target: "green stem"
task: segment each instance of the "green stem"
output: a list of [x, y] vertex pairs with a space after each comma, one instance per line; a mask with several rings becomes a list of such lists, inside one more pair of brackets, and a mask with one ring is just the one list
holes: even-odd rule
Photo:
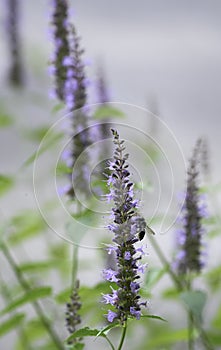
[[[165, 267], [167, 271], [174, 283], [178, 291], [182, 291], [184, 288], [184, 286], [180, 281], [176, 275], [171, 268], [171, 267], [168, 261], [157, 242], [154, 238], [153, 236], [149, 235], [149, 239], [161, 262]], [[199, 331], [200, 337], [204, 346], [206, 350], [214, 350], [213, 346], [211, 345], [207, 335], [202, 326], [195, 318], [193, 321], [198, 331]]]
[[[188, 350], [194, 350], [193, 330], [194, 321], [194, 317], [192, 312], [189, 308], [188, 310], [188, 343]], [[191, 291], [192, 287], [191, 280], [191, 275], [187, 276], [187, 291]]]
[[120, 343], [118, 349], [116, 350], [121, 350], [124, 342], [127, 329], [127, 321], [126, 321], [123, 327], [123, 330]]
[[176, 274], [175, 274], [171, 268], [171, 267], [160, 247], [155, 239], [152, 235], [149, 235], [148, 237], [150, 241], [162, 264], [165, 268], [168, 273], [171, 277], [171, 278], [174, 282], [178, 290], [181, 291], [183, 290], [183, 286]]
[[[20, 284], [27, 293], [31, 291], [31, 288], [29, 284], [23, 275], [12, 255], [6, 244], [2, 240], [1, 245], [1, 247], [4, 255], [16, 276]], [[56, 332], [52, 328], [50, 323], [46, 317], [45, 318], [44, 312], [41, 306], [38, 301], [32, 301], [31, 304], [32, 304], [42, 323], [46, 329], [51, 338], [51, 339], [56, 346], [56, 348], [60, 350], [64, 350], [64, 347]]]
[[114, 346], [110, 340], [106, 335], [105, 338], [109, 344], [112, 350], [115, 350]]
[[71, 282], [71, 288], [74, 288], [77, 276], [78, 264], [78, 247], [77, 245], [73, 245], [72, 256], [72, 265]]

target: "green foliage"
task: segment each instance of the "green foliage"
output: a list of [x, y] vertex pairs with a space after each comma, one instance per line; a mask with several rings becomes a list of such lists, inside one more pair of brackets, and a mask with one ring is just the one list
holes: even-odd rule
[[198, 290], [199, 291], [190, 291], [184, 292], [180, 294], [180, 298], [184, 303], [187, 307], [193, 314], [194, 315], [198, 322], [202, 322], [202, 314], [206, 301], [207, 297], [206, 293], [203, 292]]
[[145, 288], [148, 290], [150, 290], [159, 282], [166, 272], [166, 270], [165, 269], [153, 267], [148, 269], [148, 272], [145, 277]]
[[12, 246], [20, 244], [24, 242], [25, 240], [30, 239], [37, 234], [41, 232], [45, 229], [46, 225], [39, 213], [36, 212], [31, 210], [25, 210], [19, 215], [13, 216], [10, 222], [11, 225], [14, 229], [9, 233], [8, 240], [10, 244]]
[[13, 124], [13, 120], [12, 117], [7, 114], [1, 113], [0, 114], [0, 128], [5, 128], [11, 126]]
[[52, 291], [51, 287], [39, 287], [28, 291], [28, 293], [21, 296], [12, 301], [12, 302], [3, 309], [0, 312], [0, 316], [1, 316], [10, 312], [28, 303], [35, 301], [40, 298], [43, 298], [51, 296], [52, 292]]
[[0, 337], [3, 336], [9, 332], [14, 330], [17, 327], [21, 325], [25, 318], [25, 314], [24, 313], [20, 313], [13, 316], [8, 320], [4, 322], [1, 322], [0, 333]]
[[102, 120], [112, 118], [110, 119], [117, 118], [121, 118], [125, 116], [125, 115], [122, 111], [117, 108], [114, 107], [110, 104], [106, 104], [108, 105], [102, 105], [98, 107], [93, 116], [94, 119], [97, 120]]
[[14, 179], [12, 177], [1, 174], [0, 175], [0, 196], [4, 195], [6, 193], [10, 190], [11, 190], [14, 184]]

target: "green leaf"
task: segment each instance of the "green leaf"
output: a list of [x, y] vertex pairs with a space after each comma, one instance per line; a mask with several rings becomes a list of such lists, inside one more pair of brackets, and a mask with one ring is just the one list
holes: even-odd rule
[[179, 295], [179, 291], [177, 289], [173, 288], [169, 288], [165, 290], [164, 290], [162, 294], [162, 295], [164, 298], [173, 299], [178, 297]]
[[220, 307], [219, 307], [215, 316], [213, 320], [212, 321], [212, 325], [214, 328], [221, 329], [221, 304]]
[[108, 325], [99, 331], [99, 332], [96, 337], [97, 337], [101, 336], [106, 335], [107, 332], [112, 329], [117, 327], [121, 327], [122, 326], [118, 323], [120, 322], [116, 322], [112, 323]]
[[1, 323], [0, 330], [0, 336], [2, 336], [6, 334], [11, 331], [15, 330], [16, 327], [20, 325], [23, 321], [25, 317], [25, 314], [21, 313], [14, 316], [8, 320], [4, 322]]
[[68, 348], [66, 349], [71, 350], [83, 350], [85, 346], [85, 344], [81, 343], [78, 343], [68, 346]]
[[50, 127], [51, 126], [42, 126], [40, 127], [26, 131], [25, 134], [28, 138], [29, 139], [36, 142], [40, 143], [48, 131]]
[[5, 114], [0, 114], [0, 128], [5, 128], [11, 126], [13, 124], [13, 120], [9, 115]]
[[206, 279], [209, 286], [212, 290], [213, 292], [218, 291], [221, 285], [221, 265], [218, 266], [210, 270], [206, 275]]
[[169, 322], [167, 320], [159, 316], [153, 315], [142, 315], [141, 318], [149, 318], [159, 320], [165, 322]]
[[149, 269], [147, 274], [145, 276], [145, 288], [147, 288], [149, 290], [153, 288], [159, 281], [162, 278], [166, 271], [164, 270], [166, 269], [158, 268], [154, 267], [154, 268]]
[[63, 137], [63, 134], [61, 133], [56, 133], [53, 131], [49, 129], [42, 141], [43, 141], [38, 149], [24, 162], [23, 166], [28, 166], [34, 162], [38, 157], [44, 153], [57, 144], [59, 140]]
[[146, 346], [147, 349], [153, 348], [154, 349], [158, 346], [166, 346], [167, 344], [171, 344], [176, 343], [182, 341], [186, 341], [188, 338], [188, 331], [185, 329], [181, 329], [183, 330], [173, 330], [173, 331], [160, 334], [159, 334], [149, 341]]
[[52, 114], [55, 114], [65, 108], [65, 104], [61, 102], [61, 103], [55, 105], [52, 110]]
[[116, 118], [121, 118], [125, 116], [125, 114], [120, 110], [116, 108], [111, 106], [112, 105], [101, 105], [103, 106], [99, 106], [97, 110], [95, 111], [94, 116], [93, 114], [94, 119], [101, 120], [111, 118], [111, 119]]
[[45, 229], [46, 225], [44, 221], [41, 216], [37, 213], [31, 210], [25, 210], [25, 211], [20, 214], [21, 215], [16, 216], [11, 219], [11, 224], [14, 229], [10, 234], [8, 238], [10, 245], [16, 245], [22, 243], [24, 240], [32, 237]]
[[37, 272], [39, 273], [43, 271], [55, 268], [58, 264], [59, 266], [59, 260], [49, 260], [47, 261], [43, 261], [29, 262], [23, 263], [19, 265], [19, 270], [26, 273], [32, 273]]
[[0, 174], [0, 196], [4, 195], [7, 192], [12, 188], [14, 184], [14, 180], [12, 179], [13, 178], [2, 174]]
[[[66, 342], [68, 342], [74, 339], [88, 336], [97, 336], [100, 332], [99, 330], [95, 329], [90, 329], [89, 327], [85, 327], [83, 328], [78, 330], [71, 335], [66, 339]], [[104, 336], [105, 337], [103, 333], [101, 336]]]
[[200, 291], [192, 291], [184, 292], [180, 294], [180, 298], [184, 303], [190, 311], [192, 311], [193, 314], [200, 323], [202, 320], [202, 315], [203, 309], [205, 305], [207, 297], [206, 293], [203, 292], [199, 290]]
[[207, 334], [210, 340], [213, 344], [214, 346], [218, 346], [221, 345], [221, 336], [220, 327], [218, 331], [211, 330], [213, 331], [211, 331], [207, 332]]
[[0, 315], [3, 315], [16, 309], [17, 308], [22, 306], [28, 303], [30, 303], [37, 300], [38, 299], [47, 297], [51, 295], [52, 294], [52, 290], [51, 287], [39, 287], [32, 290], [31, 290], [26, 294], [14, 300], [2, 310], [0, 311]]

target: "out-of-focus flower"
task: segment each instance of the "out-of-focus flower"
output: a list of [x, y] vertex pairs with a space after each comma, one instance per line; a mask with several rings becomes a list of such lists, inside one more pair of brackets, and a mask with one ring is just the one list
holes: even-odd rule
[[199, 187], [198, 180], [199, 172], [198, 168], [199, 162], [198, 158], [201, 145], [201, 139], [197, 143], [192, 156], [190, 160], [187, 175], [187, 188], [185, 200], [182, 210], [181, 220], [182, 228], [177, 231], [177, 236], [178, 252], [174, 264], [175, 268], [179, 274], [185, 274], [188, 272], [195, 272], [199, 273], [204, 265], [202, 250], [202, 238], [204, 233], [204, 229], [202, 224], [202, 220], [207, 214], [205, 206], [204, 197], [199, 192]]
[[21, 47], [19, 25], [19, 4], [20, 6], [19, 0], [6, 0], [7, 4], [8, 12], [6, 27], [9, 40], [9, 44], [11, 64], [9, 72], [9, 82], [16, 86], [21, 86], [24, 81], [24, 75], [22, 63], [21, 58]]

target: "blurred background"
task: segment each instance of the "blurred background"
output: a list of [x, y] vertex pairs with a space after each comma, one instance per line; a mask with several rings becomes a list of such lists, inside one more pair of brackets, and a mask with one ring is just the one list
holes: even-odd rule
[[[220, 189], [221, 105], [220, 91], [221, 71], [221, 47], [220, 43], [221, 25], [221, 4], [220, 0], [152, 1], [148, 0], [111, 2], [98, 0], [69, 1], [72, 9], [71, 16], [82, 39], [82, 45], [85, 49], [85, 59], [89, 62], [87, 73], [92, 82], [89, 94], [89, 103], [97, 103], [96, 89], [93, 85], [99, 66], [102, 65], [108, 86], [110, 101], [125, 112], [127, 119], [116, 121], [128, 126], [122, 128], [123, 138], [134, 144], [138, 143], [142, 130], [149, 136], [154, 127], [155, 139], [165, 153], [172, 167], [172, 175], [167, 168], [165, 177], [163, 161], [158, 169], [161, 188], [157, 185], [157, 193], [162, 192], [159, 212], [168, 207], [172, 190], [172, 217], [169, 227], [177, 214], [177, 194], [185, 189], [185, 167], [197, 138], [202, 136], [208, 141], [209, 157], [209, 186], [213, 189]], [[23, 88], [14, 88], [8, 82], [10, 59], [7, 30], [7, 0], [2, 0], [0, 11], [0, 48], [1, 52], [0, 67], [1, 94], [0, 99], [1, 114], [9, 121], [0, 129], [1, 173], [6, 174], [16, 182], [17, 186], [2, 197], [0, 210], [3, 221], [8, 221], [23, 210], [38, 211], [32, 180], [33, 164], [24, 168], [25, 163], [38, 147], [40, 140], [31, 130], [43, 126], [52, 126], [56, 119], [52, 112], [55, 102], [50, 97], [50, 92], [53, 88], [53, 82], [48, 73], [48, 65], [53, 49], [53, 43], [50, 38], [51, 1], [43, 0], [34, 1], [20, 0], [19, 24], [24, 84]], [[15, 250], [19, 261], [26, 257], [39, 259], [49, 254], [44, 244], [59, 244], [61, 238], [53, 234], [54, 227], [44, 227], [44, 238], [36, 236]], [[82, 249], [80, 256], [82, 260], [82, 280], [92, 285], [94, 281], [99, 280], [103, 262], [102, 253], [98, 258], [95, 251]], [[171, 304], [160, 301], [160, 292], [169, 282], [165, 276], [161, 287], [150, 300], [152, 312], [164, 316], [171, 312]], [[48, 187], [51, 180], [47, 175], [46, 165], [51, 156], [38, 165], [39, 176], [37, 180], [37, 194]], [[208, 247], [208, 266], [212, 268], [220, 261], [220, 236]], [[169, 256], [174, 247], [174, 232], [172, 228], [168, 233], [157, 237]], [[209, 208], [214, 215], [218, 215], [220, 211], [220, 197], [216, 192], [209, 204]], [[155, 192], [143, 196], [148, 215], [154, 215], [154, 210], [147, 208], [149, 203], [155, 203]], [[54, 272], [51, 277], [55, 294], [62, 289], [61, 282]], [[212, 318], [219, 295], [211, 300], [207, 309], [208, 317]], [[96, 259], [93, 280], [84, 260]], [[147, 242], [150, 259], [156, 266], [160, 265], [154, 252]], [[143, 182], [148, 175], [140, 155], [140, 175]], [[2, 346], [13, 349], [12, 340], [7, 336], [0, 340]], [[177, 307], [180, 313], [172, 322], [175, 326], [178, 319], [182, 325], [183, 316], [182, 311]], [[5, 283], [10, 284], [13, 277], [8, 266]], [[153, 165], [149, 172], [153, 184], [156, 179]], [[60, 231], [61, 214], [55, 226]], [[136, 153], [131, 159], [131, 164], [137, 169], [138, 165], [133, 163]], [[40, 199], [41, 210], [45, 199]], [[85, 242], [91, 240], [86, 233]], [[51, 218], [45, 220], [54, 221], [54, 213]], [[130, 135], [130, 127], [135, 131]], [[171, 182], [174, 175], [173, 190]], [[89, 244], [94, 245], [93, 238]], [[157, 118], [150, 113], [156, 114]]]

